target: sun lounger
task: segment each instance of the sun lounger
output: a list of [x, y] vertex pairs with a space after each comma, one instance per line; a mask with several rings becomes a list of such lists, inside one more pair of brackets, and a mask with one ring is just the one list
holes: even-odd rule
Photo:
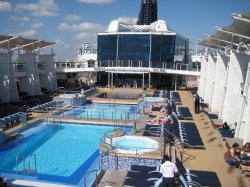
[[177, 107], [176, 109], [176, 113], [177, 115], [175, 116], [179, 119], [188, 120], [192, 120], [193, 118], [191, 113], [188, 107]]
[[170, 100], [175, 103], [177, 104], [181, 104], [182, 103], [181, 100], [179, 92], [177, 92], [171, 91], [170, 94]]
[[248, 164], [245, 164], [244, 162], [240, 164], [241, 172], [242, 175], [246, 176], [250, 176], [250, 165], [249, 161]]
[[228, 137], [229, 138], [233, 138], [235, 134], [235, 129], [226, 129], [220, 128], [218, 129], [219, 135], [223, 138]]
[[126, 178], [124, 182], [124, 185], [122, 186], [126, 186], [141, 187], [153, 187], [155, 184], [155, 182], [146, 180], [131, 178]]
[[159, 167], [146, 166], [138, 165], [131, 165], [131, 170], [134, 171], [145, 173], [148, 173], [154, 171], [159, 171]]
[[191, 122], [182, 122], [180, 123], [179, 124], [179, 128], [180, 136], [181, 140], [187, 144], [191, 145], [194, 148], [205, 148], [202, 139], [196, 126], [195, 123]]
[[182, 163], [177, 157], [176, 159], [176, 165], [178, 169], [178, 170], [188, 183], [189, 182], [193, 182], [201, 185], [202, 186], [209, 186], [213, 187], [217, 186], [221, 186], [220, 180], [219, 179], [216, 173], [212, 171], [204, 171], [194, 170], [186, 169]]
[[128, 171], [127, 176], [127, 177], [132, 178], [147, 180], [159, 180], [162, 176], [162, 174], [158, 172], [154, 171], [156, 172], [151, 171], [153, 172], [144, 173], [146, 172], [132, 171]]

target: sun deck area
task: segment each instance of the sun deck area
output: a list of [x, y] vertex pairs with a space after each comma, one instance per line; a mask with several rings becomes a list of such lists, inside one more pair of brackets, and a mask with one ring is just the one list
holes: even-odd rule
[[[171, 155], [174, 162], [176, 157], [177, 158], [181, 159], [185, 167], [187, 168], [204, 171], [214, 171], [218, 176], [222, 187], [223, 186], [246, 187], [250, 185], [250, 178], [242, 175], [241, 170], [228, 165], [224, 160], [223, 156], [230, 143], [234, 142], [234, 140], [225, 140], [220, 137], [217, 130], [207, 115], [205, 111], [198, 114], [194, 112], [193, 96], [190, 91], [180, 90], [178, 92], [182, 103], [177, 105], [179, 107], [187, 107], [192, 115], [192, 118], [184, 119], [178, 119], [178, 123], [186, 122], [195, 124], [198, 130], [204, 144], [204, 147], [182, 148], [178, 146], [170, 146], [167, 142], [164, 146], [164, 142], [160, 137], [148, 136], [151, 139], [157, 141], [161, 145], [161, 149], [145, 153], [135, 154], [119, 153], [112, 151], [107, 151], [100, 146], [100, 151], [105, 153], [111, 157], [118, 158], [118, 162], [122, 163], [124, 158], [126, 159], [145, 159], [162, 160], [164, 155]], [[42, 120], [52, 121], [56, 118], [60, 118], [60, 122], [89, 123], [90, 124], [105, 124], [114, 125], [114, 120], [110, 119], [103, 119], [79, 118], [67, 116], [56, 117], [51, 114], [59, 109], [59, 108], [40, 113], [34, 112], [30, 112], [29, 119], [27, 122], [27, 126], [28, 126], [37, 121]], [[99, 187], [112, 186], [114, 187], [123, 186], [124, 182], [125, 181], [129, 170], [118, 168], [122, 166], [118, 164], [116, 169], [112, 167], [106, 170], [102, 169], [96, 181]], [[142, 135], [149, 119], [148, 117], [148, 113], [144, 113], [136, 122], [136, 126], [134, 120], [127, 121], [125, 120], [115, 121], [115, 125], [124, 125], [129, 126], [134, 128], [134, 134], [130, 136], [140, 137], [148, 137]], [[138, 103], [138, 99], [116, 99], [102, 98], [103, 103], [122, 104], [127, 104]], [[18, 125], [13, 128], [6, 130], [6, 141], [9, 141], [17, 136], [17, 131], [25, 127]], [[16, 185], [29, 184], [21, 180], [14, 181], [8, 181], [10, 186]], [[86, 99], [94, 102], [98, 102], [99, 98], [95, 94], [90, 97]], [[60, 110], [68, 107], [60, 106]], [[36, 187], [44, 184], [35, 184]]]

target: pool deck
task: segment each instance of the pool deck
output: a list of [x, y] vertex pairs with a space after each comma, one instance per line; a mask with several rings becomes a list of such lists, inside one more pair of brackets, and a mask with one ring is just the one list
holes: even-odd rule
[[[191, 93], [187, 91], [183, 90], [179, 91], [182, 102], [182, 106], [188, 107], [193, 117], [193, 122], [195, 122], [204, 143], [206, 149], [191, 149], [186, 152], [194, 157], [186, 155], [184, 157], [185, 162], [184, 163], [185, 166], [191, 169], [212, 171], [216, 172], [218, 176], [223, 187], [246, 187], [250, 186], [250, 177], [241, 177], [241, 170], [228, 165], [224, 160], [223, 156], [227, 148], [225, 141], [220, 137], [205, 113], [195, 114], [194, 111], [193, 98]], [[98, 187], [111, 186], [122, 186], [126, 175], [126, 171], [113, 170], [115, 171], [106, 172], [101, 180]], [[106, 123], [113, 124], [112, 120], [101, 120], [87, 119], [81, 119], [63, 118], [63, 120], [72, 122], [91, 123], [96, 123], [101, 124]], [[49, 114], [39, 113], [32, 113], [33, 119], [28, 121], [28, 124], [31, 124], [37, 120], [42, 119], [47, 119]], [[41, 184], [34, 182], [34, 184], [28, 183], [25, 181], [19, 181], [17, 180], [12, 183], [12, 186], [44, 186], [41, 182]], [[144, 128], [146, 118], [145, 116], [141, 119], [141, 123], [136, 126], [138, 130]], [[18, 129], [23, 128], [20, 124], [14, 128], [5, 132], [11, 134], [15, 133]], [[129, 104], [128, 100], [123, 100], [124, 104]], [[63, 186], [53, 184], [49, 185], [47, 184], [46, 186]], [[131, 104], [136, 101], [131, 99]], [[103, 100], [103, 98], [98, 98], [96, 101], [100, 99]], [[128, 125], [134, 125], [132, 123]], [[136, 134], [140, 136], [140, 133]], [[117, 100], [114, 102], [118, 103]]]
[[224, 160], [224, 154], [227, 149], [225, 142], [221, 138], [218, 134], [218, 132], [214, 129], [212, 124], [205, 113], [195, 114], [194, 109], [193, 98], [191, 93], [187, 91], [179, 91], [181, 98], [183, 106], [187, 106], [189, 108], [192, 115], [206, 148], [205, 150], [193, 149], [187, 152], [195, 157], [195, 159], [189, 159], [184, 163], [186, 167], [193, 169], [200, 170], [207, 170], [216, 172], [220, 180], [223, 187], [246, 187], [250, 186], [250, 177], [241, 177], [241, 170], [228, 165]]
[[[216, 172], [220, 180], [222, 187], [246, 187], [250, 186], [250, 177], [243, 177], [241, 174], [241, 170], [228, 165], [223, 159], [224, 153], [227, 149], [226, 142], [221, 139], [216, 130], [213, 126], [211, 122], [208, 118], [205, 113], [195, 114], [192, 94], [188, 91], [179, 91], [182, 102], [182, 106], [188, 107], [193, 117], [193, 120], [187, 120], [190, 121], [195, 122], [204, 143], [206, 149], [196, 149], [186, 150], [189, 155], [185, 154], [183, 159], [185, 167], [196, 170], [212, 171]], [[103, 178], [99, 186], [106, 186], [102, 184], [105, 184], [108, 186], [120, 186], [125, 179], [123, 177], [127, 171], [114, 170], [116, 171], [110, 171], [105, 173]], [[112, 181], [113, 178], [116, 178], [117, 173], [119, 173], [119, 180]], [[113, 184], [109, 183], [110, 180]]]

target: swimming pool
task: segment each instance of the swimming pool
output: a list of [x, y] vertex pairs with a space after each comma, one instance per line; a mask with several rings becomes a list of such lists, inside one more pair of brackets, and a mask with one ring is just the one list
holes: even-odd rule
[[[21, 171], [24, 169], [29, 169], [33, 170], [37, 169], [37, 173], [29, 175], [36, 180], [61, 183], [66, 184], [77, 185], [82, 179], [83, 174], [93, 167], [92, 164], [98, 159], [99, 155], [98, 147], [101, 139], [105, 132], [114, 130], [113, 126], [104, 125], [82, 124], [82, 125], [75, 123], [62, 123], [60, 126], [50, 125], [44, 122], [37, 126], [22, 133], [22, 138], [17, 146], [16, 143], [11, 149], [3, 151], [0, 158], [1, 162], [0, 163], [1, 172], [6, 176], [9, 174], [15, 174], [18, 169], [17, 176], [27, 175], [27, 172]], [[35, 157], [36, 159], [36, 168], [35, 165]]]
[[113, 145], [116, 149], [117, 152], [120, 153], [139, 154], [149, 152], [159, 149], [159, 143], [156, 141], [146, 137], [128, 136], [122, 136], [124, 137], [114, 138], [113, 139]]
[[140, 114], [137, 113], [138, 108], [137, 105], [132, 105], [104, 104], [95, 103], [91, 104], [87, 104], [86, 106], [82, 107], [78, 107], [59, 113], [60, 116], [70, 116], [87, 118], [106, 119], [116, 119], [121, 120], [119, 119], [126, 120], [135, 120], [139, 118]]
[[144, 101], [149, 102], [163, 102], [164, 100], [164, 98], [158, 97], [144, 97]]

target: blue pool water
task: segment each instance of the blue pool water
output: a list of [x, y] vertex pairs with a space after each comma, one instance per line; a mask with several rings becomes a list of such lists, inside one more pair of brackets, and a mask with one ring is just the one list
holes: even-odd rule
[[164, 98], [158, 97], [144, 97], [144, 101], [147, 102], [163, 102], [164, 100]]
[[115, 138], [113, 145], [120, 153], [130, 153], [135, 154], [140, 153], [154, 151], [152, 150], [158, 149], [159, 145], [157, 141], [150, 139], [146, 137], [127, 136], [122, 136], [124, 137]]
[[127, 105], [107, 104], [100, 104], [94, 103], [92, 104], [87, 104], [86, 106], [82, 107], [78, 107], [64, 112], [59, 115], [64, 116], [71, 116], [87, 118], [109, 119], [122, 119], [135, 120], [139, 118], [141, 114], [137, 114], [138, 107], [136, 106], [138, 105]]
[[99, 155], [98, 148], [100, 140], [106, 131], [112, 131], [114, 127], [106, 125], [100, 125], [82, 124], [82, 125], [71, 123], [63, 123], [57, 127], [49, 125], [47, 123], [43, 123], [37, 127], [24, 132], [23, 133], [23, 138], [18, 146], [10, 150], [4, 155], [2, 155], [0, 165], [2, 172], [11, 171], [14, 173], [16, 172], [16, 159], [18, 154], [18, 169], [20, 175], [25, 163], [25, 168], [28, 168], [29, 157], [30, 159], [30, 169], [35, 169], [34, 158], [29, 156], [32, 154], [36, 155], [37, 169], [37, 175], [41, 179], [47, 180], [48, 179], [53, 181], [53, 178], [60, 182], [64, 181], [65, 182], [75, 183], [79, 182], [80, 178], [89, 168], [94, 161]]

